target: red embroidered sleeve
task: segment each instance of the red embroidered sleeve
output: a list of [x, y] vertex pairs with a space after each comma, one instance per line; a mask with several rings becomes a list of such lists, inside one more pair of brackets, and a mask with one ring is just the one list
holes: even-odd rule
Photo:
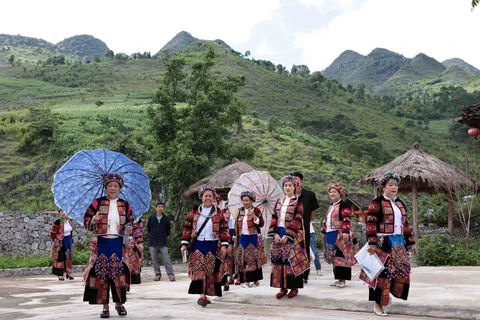
[[351, 211], [350, 207], [345, 206], [340, 209], [341, 211], [341, 215], [343, 220], [342, 227], [342, 233], [350, 233], [351, 225]]
[[262, 214], [260, 210], [261, 209], [255, 208], [254, 212], [255, 214], [259, 219], [259, 223], [255, 225], [258, 226], [260, 228], [262, 228], [263, 227], [265, 222], [264, 223], [264, 219]]
[[220, 209], [217, 212], [217, 213], [220, 217], [219, 237], [221, 244], [228, 247], [229, 237], [230, 239], [229, 233], [228, 222]]
[[302, 228], [303, 220], [303, 204], [300, 202], [298, 202], [296, 207], [295, 210], [294, 218], [291, 223], [288, 224], [285, 231], [285, 237], [286, 235], [292, 243], [295, 239], [297, 234], [303, 227]]
[[60, 225], [58, 225], [54, 223], [50, 232], [50, 238], [53, 240], [57, 239], [56, 238], [56, 236], [60, 229]]
[[182, 244], [188, 244], [190, 241], [192, 237], [193, 226], [194, 216], [195, 211], [193, 208], [189, 213], [184, 224], [182, 235]]
[[[407, 246], [410, 246], [415, 244], [415, 240], [414, 235], [409, 225], [407, 216], [405, 216], [405, 220], [403, 232], [404, 239]], [[405, 209], [406, 212], [406, 208], [407, 209], [404, 203], [402, 201], [403, 206]]]
[[377, 202], [373, 201], [372, 201], [369, 206], [368, 208], [368, 212], [366, 224], [366, 230], [367, 242], [371, 245], [377, 245], [377, 224], [379, 219], [378, 219], [380, 212], [381, 204]]
[[91, 220], [96, 213], [98, 209], [98, 201], [96, 200], [94, 200], [90, 205], [87, 210], [84, 216], [83, 221], [84, 227], [88, 230], [93, 231], [94, 227], [94, 226], [91, 225]]

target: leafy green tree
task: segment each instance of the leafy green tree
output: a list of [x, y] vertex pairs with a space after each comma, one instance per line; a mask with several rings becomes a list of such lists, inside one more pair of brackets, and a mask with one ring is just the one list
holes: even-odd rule
[[9, 60], [8, 58], [9, 63], [13, 65], [15, 58], [16, 57], [12, 54], [11, 56], [10, 54]]
[[107, 50], [105, 54], [105, 57], [110, 60], [113, 60], [114, 56], [114, 52], [111, 50]]
[[99, 55], [95, 53], [93, 54], [92, 55], [92, 59], [94, 63], [99, 63], [101, 60], [99, 56], [97, 56]]
[[251, 52], [247, 50], [245, 53], [245, 57], [249, 57], [251, 54]]
[[472, 4], [472, 10], [479, 4], [480, 0], [472, 0], [471, 6]]
[[37, 107], [30, 107], [26, 118], [27, 126], [24, 132], [17, 149], [18, 152], [33, 154], [37, 152], [39, 148], [53, 143], [53, 137], [56, 129], [61, 122], [60, 117], [56, 114], [52, 113], [50, 109]]
[[[233, 130], [237, 129], [241, 124], [244, 105], [237, 97], [237, 89], [245, 84], [245, 78], [241, 76], [228, 76], [224, 78], [216, 78], [211, 70], [214, 65], [216, 54], [210, 46], [201, 61], [193, 65], [189, 74], [184, 71], [186, 64], [184, 59], [178, 58], [167, 60], [165, 73], [160, 87], [153, 97], [147, 112], [154, 139], [155, 167], [158, 184], [166, 187], [170, 203], [176, 210], [175, 219], [178, 225], [183, 206], [181, 196], [186, 188], [199, 179], [207, 175], [213, 163], [219, 159], [224, 159], [232, 154], [235, 144], [227, 140]], [[249, 152], [238, 149], [244, 154]]]

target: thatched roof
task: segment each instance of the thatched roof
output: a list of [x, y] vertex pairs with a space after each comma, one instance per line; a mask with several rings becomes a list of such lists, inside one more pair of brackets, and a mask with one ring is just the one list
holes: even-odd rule
[[198, 200], [198, 192], [203, 185], [208, 184], [214, 187], [217, 193], [221, 195], [225, 201], [234, 181], [239, 178], [241, 174], [249, 172], [255, 170], [253, 167], [246, 163], [234, 158], [231, 164], [221, 169], [214, 174], [199, 180], [185, 191], [182, 196], [184, 200]]
[[349, 193], [345, 200], [346, 203], [350, 206], [353, 204], [360, 209], [364, 210], [368, 209], [368, 207], [371, 201], [375, 198], [374, 194], [368, 193], [369, 194], [357, 193]]
[[387, 172], [394, 172], [400, 175], [402, 180], [399, 186], [399, 191], [411, 190], [414, 181], [419, 192], [439, 192], [454, 191], [459, 188], [464, 187], [473, 187], [473, 178], [462, 170], [452, 165], [448, 164], [429, 154], [420, 151], [419, 144], [415, 142], [412, 149], [381, 167], [374, 170], [359, 180], [358, 184], [373, 184], [375, 180]]
[[477, 104], [466, 107], [462, 107], [462, 111], [457, 120], [460, 123], [472, 127], [480, 128], [480, 104]]

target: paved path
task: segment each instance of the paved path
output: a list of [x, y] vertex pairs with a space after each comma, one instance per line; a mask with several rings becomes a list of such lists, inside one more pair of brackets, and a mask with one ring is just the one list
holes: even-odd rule
[[[311, 275], [309, 282], [296, 298], [290, 299], [285, 297], [280, 300], [275, 299], [276, 289], [268, 287], [268, 280], [262, 281], [260, 287], [248, 288], [232, 285], [230, 291], [224, 293], [223, 297], [212, 298], [213, 303], [204, 309], [196, 304], [196, 296], [187, 294], [189, 281], [186, 271], [186, 265], [175, 265], [177, 282], [170, 282], [165, 274], [161, 282], [154, 282], [152, 268], [144, 268], [142, 285], [134, 285], [127, 297], [126, 307], [129, 313], [126, 319], [201, 319], [210, 318], [215, 315], [228, 315], [232, 319], [285, 319], [287, 311], [297, 315], [302, 319], [380, 319], [372, 314], [373, 305], [368, 301], [368, 288], [359, 280], [349, 281], [344, 289], [328, 286], [333, 280], [331, 266], [324, 266], [323, 276]], [[414, 267], [412, 273], [412, 282], [408, 302], [392, 298], [392, 303], [384, 309], [389, 313], [388, 319], [424, 319], [424, 317], [433, 317], [437, 319], [459, 319], [480, 320], [480, 267]], [[92, 306], [82, 302], [83, 288], [80, 274], [76, 274], [75, 280], [60, 282], [53, 276], [38, 276], [7, 278], [1, 278], [0, 301], [0, 319], [98, 319], [101, 306]], [[269, 279], [270, 266], [265, 266], [264, 271], [264, 278]], [[358, 279], [359, 268], [354, 266], [353, 278]], [[113, 311], [110, 318], [120, 319]]]

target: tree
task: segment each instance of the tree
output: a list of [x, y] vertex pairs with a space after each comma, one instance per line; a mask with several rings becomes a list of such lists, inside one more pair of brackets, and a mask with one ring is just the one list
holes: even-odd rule
[[8, 60], [11, 65], [13, 65], [15, 58], [15, 57], [12, 53], [12, 56], [11, 54]]
[[480, 0], [472, 0], [471, 6], [472, 4], [472, 10], [479, 4]]
[[245, 57], [249, 57], [251, 54], [251, 52], [247, 50], [245, 53]]
[[97, 56], [99, 55], [95, 53], [93, 54], [92, 55], [92, 59], [94, 63], [99, 63], [101, 60], [99, 56]]
[[50, 108], [30, 107], [26, 119], [27, 125], [16, 151], [20, 152], [34, 154], [39, 148], [52, 143], [55, 130], [62, 123], [58, 115], [51, 112]]
[[220, 79], [213, 75], [212, 69], [216, 55], [213, 49], [209, 47], [201, 61], [193, 65], [189, 74], [184, 71], [186, 64], [184, 58], [174, 58], [166, 61], [166, 70], [160, 87], [154, 95], [147, 112], [154, 138], [155, 168], [158, 183], [166, 187], [169, 200], [176, 210], [175, 219], [179, 225], [179, 217], [183, 210], [181, 196], [186, 188], [199, 179], [207, 175], [210, 168], [215, 161], [231, 155], [231, 151], [236, 145], [230, 141], [226, 141], [233, 131], [241, 125], [241, 119], [244, 109], [243, 102], [237, 98], [237, 89], [245, 84], [245, 78], [241, 76], [229, 76]]
[[114, 52], [111, 50], [107, 50], [104, 56], [108, 59], [113, 60], [114, 56]]
[[308, 77], [310, 73], [308, 66], [304, 65], [297, 65], [296, 68], [296, 73], [301, 76], [304, 77]]

